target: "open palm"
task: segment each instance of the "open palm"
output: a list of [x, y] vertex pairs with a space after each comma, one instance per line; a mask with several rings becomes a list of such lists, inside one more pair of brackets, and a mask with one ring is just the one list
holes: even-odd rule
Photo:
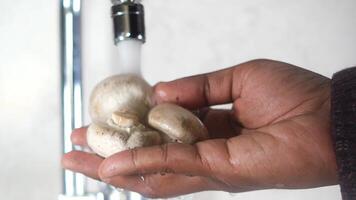
[[[230, 68], [212, 73], [189, 77], [166, 83], [160, 83], [155, 86], [156, 103], [169, 102], [176, 103], [193, 110], [200, 110], [199, 115], [208, 128], [211, 139], [193, 145], [173, 144], [134, 149], [116, 154], [104, 160], [96, 155], [75, 151], [64, 156], [62, 160], [64, 167], [104, 181], [117, 187], [135, 191], [149, 197], [168, 197], [205, 190], [222, 190], [232, 192], [237, 192], [269, 188], [302, 188], [315, 187], [333, 184], [337, 183], [335, 157], [332, 146], [330, 131], [330, 80], [312, 72], [284, 63], [268, 60], [256, 60]], [[73, 133], [73, 143], [85, 145], [85, 129], [81, 129]], [[210, 106], [223, 104], [232, 103], [232, 110], [221, 110], [210, 108]]]

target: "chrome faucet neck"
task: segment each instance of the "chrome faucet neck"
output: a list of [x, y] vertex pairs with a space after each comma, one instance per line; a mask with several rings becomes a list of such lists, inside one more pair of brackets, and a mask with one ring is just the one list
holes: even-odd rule
[[145, 33], [144, 12], [144, 8], [142, 4], [141, 4], [139, 0], [113, 0], [114, 4], [111, 9], [112, 13], [114, 32], [114, 38], [115, 44], [119, 43], [119, 42], [124, 40], [133, 39], [138, 40], [144, 43], [145, 41]]

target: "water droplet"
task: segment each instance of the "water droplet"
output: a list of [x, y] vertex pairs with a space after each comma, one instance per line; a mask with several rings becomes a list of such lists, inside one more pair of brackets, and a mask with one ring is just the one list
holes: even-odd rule
[[141, 181], [145, 181], [145, 177], [141, 175], [140, 177]]

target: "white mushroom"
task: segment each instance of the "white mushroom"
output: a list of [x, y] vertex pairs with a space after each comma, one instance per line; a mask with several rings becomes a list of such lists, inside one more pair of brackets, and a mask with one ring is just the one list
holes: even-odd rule
[[177, 105], [173, 104], [166, 103], [158, 105], [151, 110], [148, 115], [148, 121], [149, 125], [158, 130], [164, 133], [172, 140], [176, 142], [183, 143], [191, 144], [208, 138], [208, 133], [206, 128], [200, 120], [193, 114], [189, 111]]
[[94, 123], [88, 127], [87, 134], [87, 142], [89, 146], [94, 152], [103, 157], [108, 157], [114, 154], [125, 150], [134, 148], [139, 147], [156, 145], [161, 143], [161, 135], [156, 131], [148, 129], [142, 126], [136, 128], [132, 131], [118, 130], [103, 124], [98, 125]]
[[135, 75], [129, 74], [123, 74], [110, 77], [104, 80], [97, 85], [94, 89], [91, 95], [90, 99], [89, 112], [93, 122], [107, 123], [107, 120], [111, 119], [113, 113], [116, 112], [124, 113], [133, 115], [139, 118], [140, 120], [143, 119], [153, 104], [152, 101], [152, 87], [144, 80], [140, 77]]
[[135, 75], [126, 74], [109, 77], [98, 84], [93, 91], [90, 99], [89, 112], [93, 122], [89, 127], [87, 133], [87, 141], [92, 150], [101, 156], [106, 157], [118, 152], [132, 148], [160, 144], [161, 142], [161, 137], [159, 133], [145, 126], [142, 122], [145, 118], [149, 110], [152, 106], [152, 87], [140, 77]]
[[108, 157], [118, 152], [133, 148], [147, 146], [157, 145], [163, 142], [178, 142], [191, 144], [197, 141], [206, 139], [208, 134], [206, 129], [202, 122], [194, 115], [189, 111], [179, 106], [172, 104], [164, 104], [158, 105], [151, 110], [153, 104], [152, 98], [153, 94], [151, 86], [139, 76], [126, 74], [127, 75], [119, 75], [110, 77], [99, 83], [92, 92], [89, 105], [89, 112], [93, 122], [89, 127], [87, 131], [87, 141], [92, 150], [102, 157]]
[[100, 125], [93, 123], [88, 127], [87, 134], [87, 142], [89, 146], [94, 152], [103, 157], [107, 157], [118, 152], [123, 151], [127, 149], [126, 144], [127, 139], [129, 138], [129, 134], [123, 131], [118, 131], [102, 124]]

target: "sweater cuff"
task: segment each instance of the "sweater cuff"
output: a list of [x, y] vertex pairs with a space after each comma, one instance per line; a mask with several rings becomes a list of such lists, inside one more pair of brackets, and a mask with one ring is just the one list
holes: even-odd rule
[[332, 79], [331, 98], [332, 131], [334, 142], [336, 156], [338, 167], [339, 181], [343, 198], [343, 200], [356, 200], [356, 67], [341, 71], [335, 74]]

